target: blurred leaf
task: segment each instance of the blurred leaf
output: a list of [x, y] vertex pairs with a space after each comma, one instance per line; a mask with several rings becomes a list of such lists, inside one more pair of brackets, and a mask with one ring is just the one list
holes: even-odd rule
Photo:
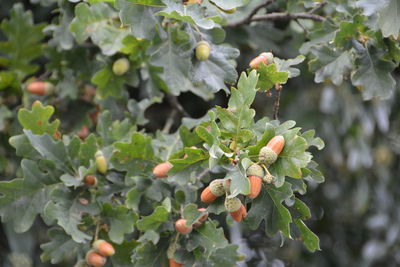
[[70, 257], [75, 256], [75, 255], [79, 249], [79, 244], [75, 242], [69, 236], [65, 234], [65, 232], [57, 228], [53, 228], [48, 231], [48, 235], [51, 239], [51, 241], [43, 244], [39, 247], [44, 251], [40, 256], [40, 259], [44, 262], [49, 261], [53, 264], [57, 264], [61, 262]]
[[209, 255], [217, 250], [217, 249], [226, 247], [228, 244], [228, 240], [225, 238], [224, 233], [222, 228], [217, 228], [214, 222], [210, 221], [207, 221], [199, 227], [195, 228], [189, 237], [189, 242], [187, 246], [189, 251], [191, 251], [196, 248], [200, 246], [204, 248], [206, 255]]
[[112, 69], [108, 66], [104, 68], [95, 73], [95, 74], [92, 79], [92, 83], [93, 83], [98, 86], [96, 91], [99, 92], [99, 93], [102, 98], [106, 98], [110, 96], [117, 98], [121, 98], [123, 93], [124, 85], [125, 80], [123, 76], [118, 76], [113, 73]]
[[141, 231], [145, 231], [150, 229], [155, 230], [159, 228], [162, 223], [167, 221], [169, 216], [169, 213], [166, 208], [162, 206], [158, 206], [151, 215], [147, 216], [143, 216], [141, 219], [137, 221], [137, 228]]
[[110, 203], [104, 203], [103, 205], [102, 212], [103, 218], [108, 221], [110, 228], [108, 235], [111, 241], [116, 242], [114, 243], [121, 244], [124, 240], [124, 235], [127, 234], [132, 233], [134, 229], [134, 225], [137, 220], [137, 215], [126, 208], [125, 206], [121, 205], [113, 207]]

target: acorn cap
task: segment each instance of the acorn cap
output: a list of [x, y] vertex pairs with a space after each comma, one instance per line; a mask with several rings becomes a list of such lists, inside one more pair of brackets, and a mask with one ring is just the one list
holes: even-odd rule
[[259, 155], [259, 161], [264, 164], [269, 165], [275, 162], [276, 161], [278, 156], [270, 147], [265, 146], [260, 150]]
[[234, 197], [235, 198], [226, 198], [225, 201], [225, 206], [226, 210], [230, 212], [234, 212], [238, 210], [241, 206], [242, 204], [240, 200], [238, 198]]
[[246, 175], [249, 176], [256, 176], [262, 178], [264, 175], [264, 170], [260, 165], [253, 163], [255, 164], [250, 165], [246, 171]]
[[220, 179], [216, 179], [211, 182], [209, 186], [212, 194], [218, 197], [223, 195], [225, 194], [224, 181], [225, 180]]

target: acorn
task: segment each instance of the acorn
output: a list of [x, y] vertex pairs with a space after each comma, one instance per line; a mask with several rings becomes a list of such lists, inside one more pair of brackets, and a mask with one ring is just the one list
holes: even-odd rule
[[217, 179], [215, 180], [214, 180], [205, 188], [201, 194], [201, 201], [206, 202], [204, 203], [209, 203], [213, 202], [216, 198], [221, 196], [225, 194], [224, 182], [225, 181], [221, 179]]
[[112, 69], [114, 73], [114, 74], [119, 76], [123, 75], [129, 70], [130, 64], [129, 60], [125, 58], [121, 58], [117, 60], [113, 63]]
[[93, 250], [89, 250], [86, 254], [86, 258], [85, 256], [86, 263], [92, 266], [96, 267], [100, 267], [104, 266], [106, 262], [106, 258], [103, 256], [99, 254], [94, 250], [92, 249]]
[[250, 193], [247, 195], [251, 198], [256, 198], [259, 194], [261, 191], [262, 183], [262, 179], [264, 176], [264, 170], [262, 167], [257, 164], [253, 164], [246, 170], [246, 174], [249, 180], [250, 186]]
[[168, 162], [164, 162], [155, 166], [153, 170], [153, 175], [157, 178], [164, 178], [168, 177], [168, 171], [174, 166], [170, 163]]
[[54, 87], [52, 83], [48, 82], [40, 81], [32, 81], [34, 82], [30, 82], [27, 86], [27, 91], [32, 94], [43, 96], [51, 95], [54, 91]]
[[243, 218], [247, 216], [247, 212], [245, 207], [244, 206], [238, 198], [234, 197], [235, 198], [226, 198], [225, 201], [225, 207], [228, 212], [230, 212], [231, 215], [234, 221], [240, 222]]
[[209, 213], [208, 215], [207, 209], [203, 208], [199, 208], [198, 211], [204, 213], [193, 225], [193, 227], [198, 227], [202, 225], [208, 218]]
[[84, 183], [89, 186], [96, 186], [97, 184], [97, 178], [93, 175], [89, 174], [85, 176], [84, 179]]
[[169, 267], [181, 267], [184, 265], [181, 263], [179, 263], [174, 260], [175, 259], [169, 258]]
[[200, 41], [199, 43], [198, 41], [195, 51], [196, 58], [200, 61], [203, 61], [208, 59], [210, 55], [211, 48], [208, 42], [204, 41]]
[[177, 231], [178, 232], [182, 234], [189, 234], [192, 230], [192, 226], [187, 226], [186, 224], [187, 220], [181, 218], [175, 222], [175, 227]]
[[266, 165], [270, 165], [276, 161], [283, 148], [285, 144], [285, 140], [283, 136], [275, 136], [269, 141], [267, 145], [262, 148], [261, 149], [259, 153], [259, 161], [264, 164]]
[[101, 150], [98, 150], [95, 154], [96, 163], [97, 169], [100, 173], [105, 174], [107, 171], [107, 161], [103, 154]]
[[107, 257], [109, 257], [115, 254], [115, 250], [113, 246], [108, 242], [104, 240], [100, 239], [93, 243], [93, 248], [101, 255]]
[[265, 64], [266, 65], [274, 63], [273, 60], [273, 54], [270, 52], [263, 52], [258, 56], [251, 60], [250, 64], [248, 65], [253, 69], [258, 69], [261, 63], [261, 62]]

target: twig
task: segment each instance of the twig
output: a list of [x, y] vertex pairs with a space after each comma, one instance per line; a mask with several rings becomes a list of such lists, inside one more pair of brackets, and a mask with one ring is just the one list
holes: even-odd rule
[[250, 23], [252, 18], [260, 9], [269, 5], [275, 1], [276, 0], [268, 0], [261, 3], [254, 8], [249, 14], [249, 15], [244, 18], [236, 23], [237, 25], [246, 24]]
[[100, 220], [98, 220], [96, 226], [95, 234], [94, 241], [94, 242], [98, 240], [98, 238], [100, 227]]
[[301, 27], [305, 34], [308, 34], [308, 31], [302, 23], [297, 19], [293, 20]]
[[278, 114], [280, 105], [280, 101], [282, 86], [280, 84], [276, 84], [275, 86], [276, 92], [275, 100], [273, 110], [273, 119], [276, 120], [278, 119]]
[[167, 100], [173, 108], [174, 108], [178, 111], [183, 115], [186, 117], [191, 117], [189, 113], [185, 111], [181, 104], [179, 102], [176, 96], [168, 94], [167, 96]]
[[199, 181], [201, 179], [211, 171], [209, 170], [211, 169], [207, 168], [201, 172], [198, 177]]
[[314, 14], [302, 12], [300, 13], [275, 12], [273, 13], [272, 13], [261, 15], [254, 16], [250, 18], [250, 20], [244, 22], [242, 21], [237, 22], [233, 22], [227, 25], [227, 27], [236, 27], [243, 24], [249, 24], [250, 22], [257, 21], [269, 21], [282, 20], [303, 19], [308, 19], [321, 22], [326, 20], [326, 18], [322, 16]]
[[176, 116], [178, 111], [175, 109], [173, 109], [170, 114], [162, 130], [162, 132], [166, 134], [169, 133], [170, 130], [174, 122], [175, 116]]

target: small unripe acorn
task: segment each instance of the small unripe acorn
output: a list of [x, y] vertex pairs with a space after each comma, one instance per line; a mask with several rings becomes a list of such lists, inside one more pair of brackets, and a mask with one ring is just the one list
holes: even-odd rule
[[99, 254], [94, 250], [90, 250], [86, 253], [86, 257], [85, 257], [87, 264], [88, 264], [95, 267], [100, 267], [104, 266], [106, 262], [106, 258], [103, 256]]
[[121, 76], [121, 75], [125, 74], [128, 70], [130, 66], [130, 63], [128, 59], [124, 58], [121, 58], [117, 60], [113, 63], [112, 69], [115, 75]]
[[49, 95], [53, 93], [54, 91], [54, 87], [52, 83], [41, 81], [32, 81], [34, 82], [30, 82], [27, 86], [27, 91], [32, 94], [44, 96], [45, 95]]
[[85, 176], [84, 179], [84, 183], [89, 186], [96, 186], [97, 184], [97, 178], [93, 175], [89, 174]]
[[179, 233], [184, 234], [188, 234], [192, 231], [192, 227], [191, 226], [187, 226], [186, 224], [187, 220], [185, 219], [180, 219], [176, 221], [175, 226], [176, 229]]
[[103, 256], [108, 257], [109, 257], [115, 254], [115, 250], [113, 246], [108, 242], [104, 240], [100, 239], [93, 243], [93, 247], [97, 252]]
[[102, 152], [103, 151], [98, 150], [95, 154], [96, 163], [97, 169], [100, 173], [105, 174], [107, 171], [107, 161]]
[[164, 162], [155, 166], [153, 170], [153, 175], [157, 178], [164, 178], [168, 177], [168, 171], [174, 166], [170, 163], [168, 162]]
[[256, 176], [262, 178], [264, 175], [264, 170], [260, 165], [256, 164], [252, 164], [247, 168], [246, 173], [247, 176]]
[[275, 62], [273, 61], [274, 57], [273, 54], [270, 52], [264, 52], [259, 55], [262, 56], [266, 58], [267, 60], [267, 64], [272, 64]]
[[197, 59], [201, 61], [207, 60], [209, 58], [210, 54], [211, 48], [208, 42], [204, 41], [199, 41], [201, 42], [198, 42], [195, 50], [195, 54]]

